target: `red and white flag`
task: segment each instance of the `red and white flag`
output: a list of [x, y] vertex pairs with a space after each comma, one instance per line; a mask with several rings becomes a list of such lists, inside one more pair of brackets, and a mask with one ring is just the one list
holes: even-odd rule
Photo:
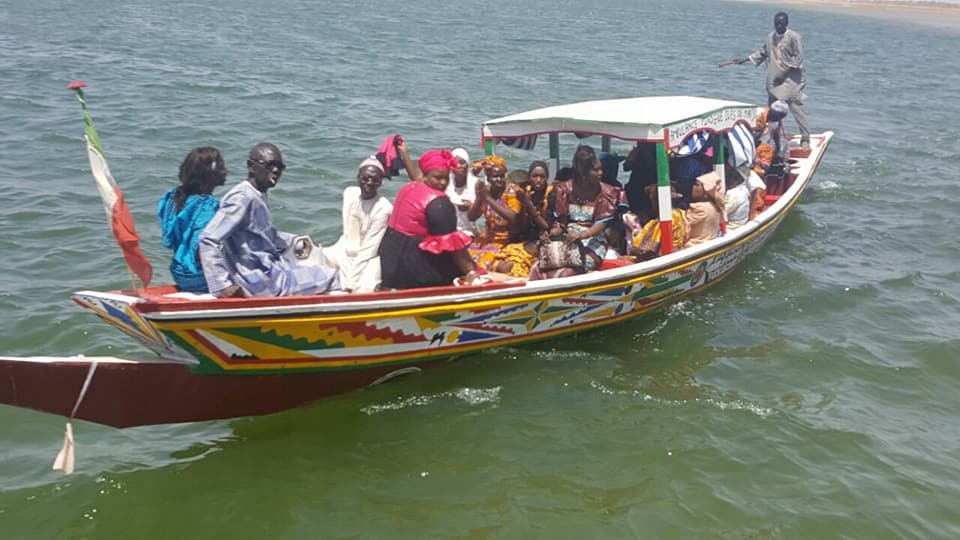
[[75, 91], [83, 109], [86, 126], [85, 137], [91, 171], [101, 198], [115, 238], [121, 249], [126, 262], [131, 272], [139, 278], [144, 287], [148, 286], [152, 276], [152, 266], [139, 245], [139, 236], [136, 231], [134, 221], [121, 190], [110, 172], [91, 118], [87, 109], [82, 90], [85, 85], [82, 81], [74, 81], [67, 87]]

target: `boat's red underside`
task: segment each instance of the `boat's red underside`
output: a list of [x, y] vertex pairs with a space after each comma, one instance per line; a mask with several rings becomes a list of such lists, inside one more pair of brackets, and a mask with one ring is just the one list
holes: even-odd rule
[[[397, 368], [393, 367], [294, 374], [234, 376], [198, 375], [190, 373], [188, 366], [171, 363], [100, 363], [75, 417], [119, 428], [146, 425], [199, 421], [268, 414], [296, 407], [332, 395], [347, 392], [367, 385]], [[0, 403], [66, 416], [72, 411], [89, 370], [89, 363], [75, 362], [46, 362], [2, 361], [0, 365]]]

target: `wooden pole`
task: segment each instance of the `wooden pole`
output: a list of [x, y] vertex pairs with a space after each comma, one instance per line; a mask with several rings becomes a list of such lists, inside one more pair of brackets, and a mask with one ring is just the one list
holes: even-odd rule
[[[721, 184], [724, 188], [724, 194], [726, 185], [725, 178], [725, 147], [723, 143], [724, 138], [723, 134], [718, 133], [713, 137], [714, 159], [714, 171], [720, 178]], [[727, 223], [726, 219], [722, 219], [720, 225], [721, 234], [726, 234], [727, 228]], [[723, 200], [719, 203], [723, 204]]]
[[559, 169], [559, 134], [555, 133], [551, 133], [549, 136], [549, 156], [552, 161], [554, 176], [554, 178]]
[[661, 255], [666, 255], [673, 252], [672, 215], [672, 202], [670, 185], [668, 157], [666, 148], [664, 143], [660, 142], [656, 144], [657, 176], [657, 185], [660, 228], [660, 239]]

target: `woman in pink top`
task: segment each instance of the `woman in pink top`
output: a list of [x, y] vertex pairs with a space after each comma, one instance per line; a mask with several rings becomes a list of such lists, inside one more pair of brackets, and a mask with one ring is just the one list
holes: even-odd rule
[[444, 192], [450, 179], [450, 171], [457, 167], [457, 159], [447, 150], [430, 150], [417, 161], [422, 177], [402, 187], [397, 196], [379, 252], [382, 270], [382, 287], [389, 289], [405, 289], [423, 287], [449, 285], [459, 276], [464, 276], [466, 284], [472, 284], [477, 278], [476, 267], [467, 250], [472, 240], [468, 233], [457, 230], [456, 209]]

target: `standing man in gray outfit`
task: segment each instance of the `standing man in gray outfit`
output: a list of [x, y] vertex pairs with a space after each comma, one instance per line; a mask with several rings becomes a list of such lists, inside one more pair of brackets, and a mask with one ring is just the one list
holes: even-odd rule
[[797, 32], [788, 29], [788, 15], [784, 12], [778, 12], [774, 18], [774, 31], [770, 33], [762, 47], [745, 58], [732, 59], [732, 63], [741, 64], [749, 62], [755, 65], [767, 63], [766, 88], [768, 95], [768, 105], [779, 99], [787, 103], [791, 113], [796, 120], [801, 136], [801, 147], [809, 147], [809, 130], [806, 120], [804, 106], [805, 70], [803, 64], [803, 50], [801, 36]]

